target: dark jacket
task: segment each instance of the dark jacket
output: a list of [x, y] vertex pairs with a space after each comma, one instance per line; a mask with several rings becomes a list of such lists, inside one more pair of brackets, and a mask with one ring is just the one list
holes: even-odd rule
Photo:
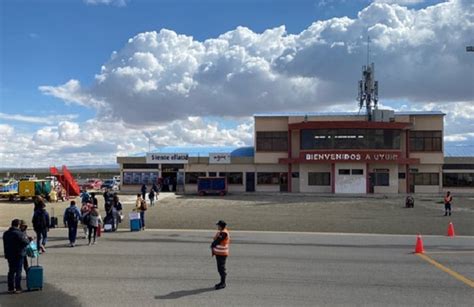
[[35, 211], [33, 217], [32, 222], [34, 230], [37, 231], [47, 230], [49, 229], [50, 219], [48, 212], [44, 209], [40, 209]]
[[19, 230], [21, 229], [10, 227], [3, 235], [4, 253], [6, 259], [14, 259], [26, 255], [26, 246], [30, 243], [27, 237], [24, 233]]

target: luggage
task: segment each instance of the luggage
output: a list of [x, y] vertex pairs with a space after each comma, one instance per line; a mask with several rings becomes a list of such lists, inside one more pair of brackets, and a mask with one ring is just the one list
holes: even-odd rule
[[50, 227], [48, 228], [56, 228], [58, 225], [58, 218], [56, 217], [51, 217], [50, 220], [51, 220], [50, 223]]
[[115, 229], [113, 229], [113, 225], [111, 224], [104, 224], [104, 232], [111, 232]]
[[101, 237], [102, 231], [102, 226], [100, 223], [97, 228], [97, 234], [96, 232], [97, 236], [97, 237]]
[[[27, 275], [26, 279], [27, 283], [27, 288], [29, 291], [34, 290], [42, 290], [43, 288], [43, 267], [39, 265], [39, 257], [37, 257], [37, 265], [35, 266], [30, 266], [27, 271]], [[31, 262], [33, 262], [33, 258], [31, 258]]]
[[28, 257], [35, 258], [39, 257], [39, 254], [36, 242], [32, 241], [31, 241], [26, 248], [26, 253]]
[[52, 208], [51, 213], [52, 213], [50, 219], [50, 223], [49, 228], [56, 228], [58, 225], [58, 218], [56, 217], [54, 217], [54, 208]]
[[130, 231], [140, 231], [141, 229], [141, 220], [139, 219], [133, 219], [131, 220], [130, 221]]

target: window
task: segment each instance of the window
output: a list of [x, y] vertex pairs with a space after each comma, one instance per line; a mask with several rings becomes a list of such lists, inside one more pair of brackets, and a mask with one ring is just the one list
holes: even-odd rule
[[269, 132], [257, 131], [256, 136], [256, 150], [266, 152], [264, 151], [273, 152], [286, 152], [288, 149], [288, 132], [286, 131]]
[[230, 184], [243, 184], [243, 173], [241, 172], [229, 172], [227, 173], [219, 173], [219, 176], [222, 177], [226, 177], [227, 179], [227, 183]]
[[362, 175], [364, 174], [363, 169], [352, 169], [351, 171], [352, 175]]
[[406, 179], [406, 173], [402, 172], [401, 172], [399, 173], [398, 174], [398, 178], [401, 179]]
[[207, 176], [212, 177], [216, 177], [217, 175], [217, 173], [215, 172], [209, 172], [209, 175]]
[[350, 175], [350, 169], [339, 169], [338, 172], [339, 175]]
[[415, 185], [439, 185], [439, 174], [437, 173], [416, 173], [414, 174], [413, 175], [413, 180]]
[[189, 172], [185, 173], [185, 184], [197, 184], [198, 178], [201, 177], [205, 177], [206, 175], [206, 173], [204, 172]]
[[123, 175], [123, 184], [126, 185], [131, 185], [152, 184], [157, 182], [158, 180], [158, 172], [124, 172]]
[[308, 174], [308, 185], [313, 186], [327, 186], [331, 185], [330, 172], [311, 172], [309, 173]]
[[443, 186], [446, 187], [474, 187], [474, 173], [444, 173], [443, 176]]
[[292, 172], [292, 178], [299, 178], [300, 175], [299, 172]]
[[319, 149], [400, 149], [400, 130], [385, 129], [302, 129], [300, 135], [300, 149], [304, 150]]
[[410, 131], [410, 151], [442, 151], [442, 131]]
[[444, 164], [443, 167], [443, 169], [453, 169], [457, 170], [474, 169], [474, 164]]
[[389, 181], [390, 179], [389, 174], [389, 170], [387, 169], [376, 169], [373, 175], [374, 186], [389, 186]]
[[264, 172], [260, 173], [257, 173], [257, 184], [264, 185], [278, 185], [279, 183], [280, 173]]

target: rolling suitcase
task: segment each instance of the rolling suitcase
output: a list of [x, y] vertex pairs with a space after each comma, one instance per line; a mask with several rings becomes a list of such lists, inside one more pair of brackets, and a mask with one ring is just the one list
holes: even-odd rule
[[36, 257], [37, 261], [37, 265], [33, 267], [33, 258], [31, 258], [31, 261], [32, 265], [28, 268], [27, 273], [27, 288], [29, 291], [34, 290], [42, 290], [43, 288], [43, 267], [39, 265], [39, 257]]
[[131, 220], [130, 221], [130, 231], [140, 231], [141, 229], [141, 220], [139, 219], [133, 219]]
[[58, 218], [54, 216], [54, 208], [52, 208], [51, 212], [50, 223], [49, 228], [51, 228], [52, 229], [57, 227], [58, 225]]

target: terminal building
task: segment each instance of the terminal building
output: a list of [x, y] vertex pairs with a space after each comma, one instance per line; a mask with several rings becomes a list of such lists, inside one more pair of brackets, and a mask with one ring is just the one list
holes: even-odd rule
[[222, 176], [227, 178], [229, 192], [269, 192], [357, 194], [440, 193], [446, 190], [461, 192], [474, 192], [474, 160], [471, 153], [466, 156], [446, 156], [443, 140], [444, 130], [444, 113], [436, 111], [424, 112], [398, 112], [377, 109], [377, 82], [373, 80], [373, 66], [364, 67], [363, 79], [359, 84], [360, 107], [366, 107], [367, 112], [357, 113], [331, 113], [299, 112], [254, 114], [254, 146], [239, 148], [222, 147], [206, 148], [163, 148], [158, 151], [129, 157], [118, 157], [122, 179], [122, 191], [139, 191], [141, 184], [164, 183], [164, 189], [188, 193], [197, 193], [197, 178], [207, 176]]

